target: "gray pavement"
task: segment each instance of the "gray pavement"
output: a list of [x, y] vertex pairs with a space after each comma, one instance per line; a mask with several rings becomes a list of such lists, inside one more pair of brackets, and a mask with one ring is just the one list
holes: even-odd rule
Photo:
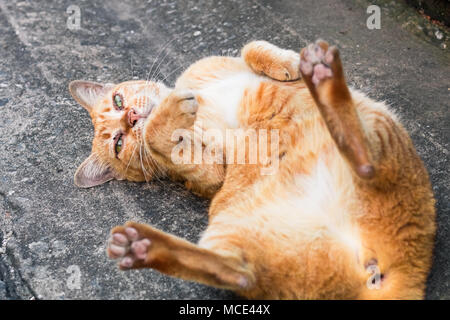
[[[178, 184], [162, 181], [145, 184], [113, 181], [97, 188], [85, 190], [76, 188], [72, 182], [74, 171], [90, 152], [93, 129], [88, 114], [71, 99], [66, 86], [73, 79], [116, 82], [132, 79], [145, 79], [153, 64], [153, 77], [171, 84], [189, 64], [202, 57], [213, 54], [237, 55], [243, 44], [253, 39], [265, 39], [280, 46], [297, 50], [320, 36], [340, 46], [349, 81], [354, 87], [362, 89], [375, 99], [386, 100], [401, 117], [430, 173], [437, 201], [438, 225], [434, 263], [428, 282], [427, 299], [450, 299], [450, 235], [449, 178], [450, 122], [449, 111], [450, 75], [449, 33], [429, 24], [411, 9], [396, 1], [373, 1], [381, 6], [381, 30], [369, 30], [366, 26], [368, 2], [364, 0], [202, 1], [64, 1], [0, 1], [0, 299], [188, 299], [223, 299], [236, 298], [232, 293], [167, 277], [151, 271], [120, 272], [105, 256], [105, 242], [110, 228], [127, 220], [147, 222], [165, 231], [196, 241], [207, 223], [208, 202], [195, 197]], [[81, 30], [67, 29], [67, 7], [77, 4], [81, 11]]]

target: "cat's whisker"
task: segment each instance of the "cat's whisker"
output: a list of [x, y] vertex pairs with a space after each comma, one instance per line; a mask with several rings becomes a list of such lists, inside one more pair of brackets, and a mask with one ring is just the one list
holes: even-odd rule
[[149, 161], [147, 157], [146, 149], [143, 137], [141, 134], [140, 141], [141, 142], [139, 142], [142, 148], [143, 152], [143, 158], [147, 164], [153, 171], [154, 175], [156, 173], [155, 169]]
[[145, 181], [148, 183], [149, 180], [147, 178], [147, 172], [143, 164], [142, 157], [142, 144], [140, 144], [139, 147], [139, 152], [141, 168], [143, 172]]
[[146, 152], [147, 152], [145, 146], [143, 147], [144, 153], [144, 159], [147, 164], [152, 168], [154, 174], [153, 177], [160, 182], [161, 182], [159, 176], [159, 168], [156, 166], [155, 165], [153, 160], [149, 157], [148, 156]]
[[153, 69], [156, 62], [157, 62], [160, 55], [168, 44], [170, 44], [171, 41], [174, 41], [172, 40], [167, 43], [161, 48], [154, 60], [148, 73], [147, 72], [146, 83], [147, 85], [150, 78], [153, 74]]
[[153, 159], [150, 156], [151, 162], [156, 169], [156, 176], [159, 182], [160, 180], [161, 182], [160, 177], [161, 177], [163, 172], [164, 172], [162, 168], [158, 163], [158, 162]]
[[177, 71], [184, 67], [183, 65], [182, 65], [178, 67], [172, 71], [161, 80], [161, 82], [163, 82], [164, 83], [166, 79]]
[[166, 52], [166, 53], [161, 60], [158, 65], [156, 69], [155, 68], [155, 73], [152, 77], [156, 78], [160, 75], [160, 71], [162, 64], [169, 54], [171, 52]]
[[144, 154], [144, 158], [149, 166], [153, 169], [154, 173], [154, 177], [160, 182], [161, 182], [160, 178], [160, 174], [162, 171], [160, 167], [156, 161], [150, 156], [146, 153], [151, 151], [147, 150], [146, 146], [143, 140], [143, 137], [141, 137], [141, 143], [143, 146]]
[[157, 66], [157, 67], [154, 71], [153, 69], [159, 58], [161, 54], [165, 51], [168, 46], [176, 40], [185, 35], [183, 34], [182, 34], [177, 37], [175, 37], [171, 40], [166, 43], [160, 50], [155, 58], [149, 71], [146, 78], [146, 86], [147, 86], [145, 90], [146, 95], [148, 95], [148, 85], [150, 80], [154, 77], [154, 73], [158, 70], [158, 68], [160, 65], [165, 59], [168, 53], [166, 53], [166, 54], [161, 61]]
[[[144, 151], [142, 156], [145, 161], [150, 168], [151, 168], [152, 172], [153, 173], [152, 178], [154, 178], [159, 182], [161, 182], [159, 174], [160, 170], [161, 169], [157, 166], [155, 166], [155, 164], [154, 160], [147, 156], [145, 146], [146, 145], [142, 146], [143, 151]], [[144, 162], [142, 159], [142, 164], [144, 167]], [[145, 172], [147, 172], [146, 169]], [[146, 181], [148, 182], [147, 179]]]
[[153, 68], [155, 64], [158, 60], [159, 57], [164, 50], [173, 42], [178, 39], [182, 36], [184, 36], [184, 34], [183, 34], [176, 37], [166, 43], [161, 49], [158, 53], [147, 75], [146, 83], [148, 84], [149, 78], [150, 80], [153, 76]]
[[134, 148], [130, 158], [126, 167], [125, 172], [128, 172], [128, 169], [132, 159], [133, 159], [136, 149], [137, 151], [137, 146], [136, 144], [135, 148]]

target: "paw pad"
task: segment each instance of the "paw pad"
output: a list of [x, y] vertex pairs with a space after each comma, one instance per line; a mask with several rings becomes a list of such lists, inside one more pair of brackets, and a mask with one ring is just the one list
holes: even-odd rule
[[334, 73], [337, 67], [338, 51], [335, 47], [329, 47], [327, 42], [319, 40], [314, 44], [309, 44], [301, 53], [300, 69], [304, 77], [309, 77], [315, 86], [319, 85], [323, 80], [331, 78], [336, 75]]
[[134, 228], [128, 227], [121, 232], [116, 232], [112, 234], [108, 241], [107, 251], [109, 258], [119, 260], [119, 266], [123, 269], [129, 269], [133, 267], [137, 261], [142, 261], [146, 259], [151, 242], [150, 240], [146, 238], [140, 239], [138, 231]]

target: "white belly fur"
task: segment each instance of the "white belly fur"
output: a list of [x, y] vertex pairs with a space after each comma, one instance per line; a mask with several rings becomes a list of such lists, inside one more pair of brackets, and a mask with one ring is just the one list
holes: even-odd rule
[[[319, 244], [322, 240], [336, 242], [347, 248], [352, 252], [359, 252], [361, 247], [361, 240], [359, 232], [354, 220], [355, 208], [351, 208], [345, 200], [349, 198], [347, 194], [354, 192], [350, 182], [346, 187], [338, 186], [336, 177], [324, 163], [320, 159], [314, 171], [309, 175], [296, 175], [294, 185], [288, 186], [288, 190], [276, 188], [277, 198], [269, 200], [256, 209], [239, 212], [235, 211], [217, 215], [213, 220], [212, 226], [207, 230], [201, 242], [205, 246], [214, 246], [214, 241], [208, 243], [207, 239], [228, 232], [233, 233], [242, 226], [250, 234], [265, 234], [269, 239], [273, 237], [274, 243], [278, 243], [281, 234], [289, 240], [285, 243], [280, 243], [281, 246], [287, 245], [283, 250], [289, 250], [291, 243], [311, 243], [315, 242]], [[257, 184], [252, 191], [256, 194], [263, 192]], [[215, 225], [220, 226], [216, 230]]]

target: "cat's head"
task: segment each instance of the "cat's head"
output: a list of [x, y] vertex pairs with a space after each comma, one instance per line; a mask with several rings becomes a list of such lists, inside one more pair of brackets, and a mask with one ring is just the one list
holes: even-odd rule
[[113, 179], [137, 181], [147, 181], [157, 174], [159, 169], [152, 158], [146, 153], [142, 138], [144, 125], [149, 115], [169, 94], [171, 90], [161, 83], [141, 81], [131, 81], [118, 84], [104, 84], [79, 80], [70, 82], [69, 89], [74, 99], [89, 112], [94, 126], [94, 136], [91, 155], [81, 164], [75, 174], [74, 181], [77, 186], [86, 188], [96, 186]]

